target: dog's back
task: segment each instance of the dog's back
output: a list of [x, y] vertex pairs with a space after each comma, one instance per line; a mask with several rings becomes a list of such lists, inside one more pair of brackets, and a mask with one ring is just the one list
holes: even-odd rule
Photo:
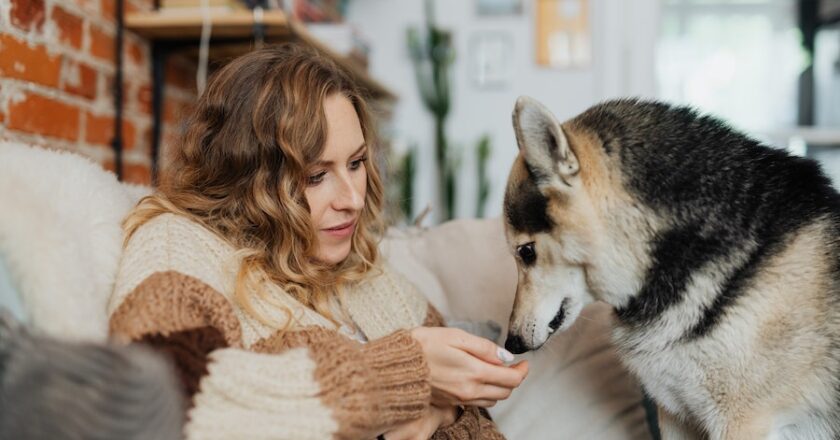
[[[618, 158], [625, 188], [670, 224], [655, 234], [650, 251], [652, 262], [639, 295], [617, 312], [622, 334], [676, 340], [683, 346], [672, 353], [676, 362], [689, 367], [694, 360], [704, 371], [701, 386], [709, 391], [713, 405], [697, 405], [729, 414], [756, 412], [742, 417], [769, 418], [763, 421], [780, 425], [800, 419], [804, 414], [823, 413], [822, 427], [811, 433], [817, 438], [840, 437], [840, 245], [840, 197], [814, 161], [761, 145], [712, 118], [701, 116], [688, 108], [673, 108], [663, 104], [617, 101], [591, 109], [573, 122], [594, 131], [601, 139], [606, 153]], [[675, 407], [694, 398], [688, 392], [660, 392]], [[679, 385], [666, 379], [650, 381], [653, 388]], [[650, 360], [637, 355], [639, 366], [650, 367]], [[775, 414], [790, 420], [769, 419]]]

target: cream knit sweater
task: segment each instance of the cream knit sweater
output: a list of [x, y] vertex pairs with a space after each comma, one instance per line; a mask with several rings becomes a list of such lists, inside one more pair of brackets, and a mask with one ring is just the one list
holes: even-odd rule
[[[111, 333], [117, 338], [149, 344], [172, 357], [190, 404], [185, 434], [187, 439], [354, 439], [373, 437], [396, 424], [417, 419], [429, 408], [428, 368], [420, 347], [407, 330], [420, 325], [443, 325], [439, 315], [407, 280], [385, 267], [346, 292], [341, 303], [368, 342], [360, 343], [336, 328], [331, 321], [301, 304], [274, 284], [264, 284], [263, 296], [251, 295], [254, 308], [271, 322], [286, 323], [289, 310], [295, 316], [288, 331], [279, 332], [247, 313], [232, 300], [238, 263], [236, 250], [212, 232], [190, 220], [170, 213], [156, 217], [139, 228], [127, 243], [109, 309]], [[439, 430], [433, 438], [450, 439], [472, 438], [493, 439], [503, 438], [483, 411], [469, 407], [454, 424]]]

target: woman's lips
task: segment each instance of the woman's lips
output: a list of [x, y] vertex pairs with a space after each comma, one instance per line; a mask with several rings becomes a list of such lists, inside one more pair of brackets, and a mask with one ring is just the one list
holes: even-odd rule
[[355, 220], [332, 228], [326, 228], [321, 230], [331, 236], [339, 238], [343, 238], [352, 235], [355, 228]]

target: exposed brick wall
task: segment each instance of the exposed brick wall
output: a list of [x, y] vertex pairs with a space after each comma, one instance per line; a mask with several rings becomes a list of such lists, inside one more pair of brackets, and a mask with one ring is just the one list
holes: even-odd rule
[[[115, 73], [116, 0], [0, 0], [0, 140], [14, 140], [49, 148], [74, 151], [89, 157], [107, 169], [114, 170], [114, 156], [111, 145], [114, 126], [113, 88]], [[152, 94], [149, 41], [126, 31], [124, 37], [123, 173], [125, 181], [150, 183], [150, 163]], [[192, 107], [195, 99], [195, 64], [186, 59], [173, 57], [167, 65], [161, 159], [164, 165], [168, 152], [176, 142], [181, 114]], [[126, 11], [152, 10], [153, 0], [125, 0]]]

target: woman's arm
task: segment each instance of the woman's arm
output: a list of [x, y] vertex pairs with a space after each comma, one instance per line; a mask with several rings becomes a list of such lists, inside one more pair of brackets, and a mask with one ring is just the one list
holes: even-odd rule
[[187, 438], [305, 439], [310, 438], [372, 438], [396, 424], [419, 418], [430, 403], [428, 368], [419, 345], [405, 331], [386, 336], [376, 343], [363, 345], [334, 332], [311, 328], [275, 335], [245, 347], [243, 334], [252, 331], [240, 323], [239, 312], [227, 296], [232, 253], [220, 239], [194, 222], [171, 214], [164, 214], [147, 222], [133, 234], [123, 253], [114, 293], [109, 308], [111, 335], [127, 342], [147, 344], [168, 355], [176, 367], [188, 405]]
[[197, 279], [174, 271], [152, 274], [135, 288], [113, 312], [110, 323], [112, 334], [120, 339], [147, 344], [168, 355], [177, 368], [190, 407], [185, 431], [188, 438], [345, 438], [349, 439], [370, 438], [394, 426], [420, 417], [429, 405], [428, 369], [420, 345], [404, 330], [367, 344], [360, 344], [333, 331], [317, 327], [279, 333], [256, 343], [249, 352], [241, 348], [241, 331], [232, 306], [225, 297]]

